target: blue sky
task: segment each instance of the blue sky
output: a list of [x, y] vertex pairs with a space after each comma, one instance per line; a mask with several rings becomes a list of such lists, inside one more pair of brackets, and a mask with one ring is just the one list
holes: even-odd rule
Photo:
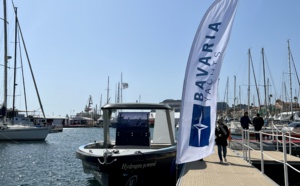
[[[90, 95], [93, 99], [93, 107], [99, 106], [102, 98], [102, 104], [106, 102], [108, 81], [110, 77], [110, 92], [111, 102], [115, 102], [116, 87], [123, 73], [123, 82], [128, 82], [129, 88], [123, 90], [123, 102], [160, 102], [166, 99], [181, 99], [185, 69], [193, 39], [199, 24], [208, 7], [212, 4], [213, 0], [184, 1], [174, 0], [154, 0], [150, 1], [140, 0], [91, 0], [87, 1], [71, 0], [33, 0], [29, 1], [15, 0], [15, 4], [18, 8], [19, 19], [37, 84], [46, 115], [53, 116], [63, 116], [83, 111]], [[279, 98], [283, 95], [282, 83], [285, 82], [289, 94], [287, 46], [287, 40], [290, 39], [291, 49], [296, 66], [299, 70], [300, 28], [298, 17], [300, 17], [300, 1], [296, 0], [283, 1], [279, 0], [240, 0], [220, 75], [218, 100], [224, 102], [227, 78], [229, 78], [229, 90], [228, 98], [229, 104], [233, 104], [234, 90], [234, 76], [236, 76], [236, 95], [241, 102], [247, 104], [248, 62], [247, 51], [250, 47], [256, 75], [260, 86], [263, 82], [261, 49], [264, 48], [266, 60], [266, 76], [270, 82], [270, 93]], [[9, 55], [13, 55], [14, 30], [13, 25], [14, 19], [11, 6], [11, 1], [7, 0], [8, 8], [9, 34]], [[28, 82], [26, 90], [32, 89], [28, 96], [28, 109], [39, 111], [38, 103], [32, 86]], [[293, 72], [293, 96], [299, 88]], [[256, 95], [254, 89], [254, 82], [251, 82], [251, 102], [258, 103], [252, 100]], [[24, 105], [21, 101], [17, 101], [16, 107], [20, 108]], [[3, 27], [1, 27], [0, 42], [3, 42]], [[3, 92], [3, 83], [0, 83], [0, 91]], [[1, 54], [0, 61], [3, 65], [3, 54]], [[27, 74], [26, 80], [32, 81]], [[4, 13], [0, 10], [0, 18]], [[4, 47], [0, 45], [0, 51]]]

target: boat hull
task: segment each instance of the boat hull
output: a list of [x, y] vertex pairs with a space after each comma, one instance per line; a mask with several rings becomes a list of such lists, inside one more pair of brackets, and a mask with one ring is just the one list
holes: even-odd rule
[[29, 128], [25, 127], [23, 128], [9, 128], [0, 130], [0, 141], [12, 141], [10, 140], [19, 141], [44, 141], [46, 138], [49, 132], [49, 130], [48, 128], [40, 127], [42, 128], [35, 127], [31, 127]]
[[[176, 185], [176, 175], [175, 173], [176, 169], [175, 158], [176, 152], [175, 147], [168, 148], [148, 151], [143, 152], [143, 150], [139, 149], [129, 149], [125, 150], [125, 149], [120, 150], [118, 154], [113, 154], [105, 160], [103, 156], [97, 156], [78, 150], [76, 153], [76, 157], [82, 160], [83, 169], [85, 173], [89, 173], [94, 175], [94, 176], [101, 185], [164, 185], [165, 183], [169, 183], [166, 185]], [[117, 152], [117, 149], [109, 149], [109, 151], [113, 151]], [[95, 150], [90, 149], [92, 153]], [[125, 151], [124, 155], [121, 154]], [[132, 152], [134, 153], [127, 153]]]

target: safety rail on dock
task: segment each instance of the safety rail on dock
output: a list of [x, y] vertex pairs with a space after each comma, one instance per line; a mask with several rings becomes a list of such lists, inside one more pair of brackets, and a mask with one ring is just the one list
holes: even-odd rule
[[[291, 147], [292, 145], [296, 146], [300, 146], [291, 141], [292, 139], [296, 140], [300, 140], [300, 138], [292, 137], [292, 133], [296, 133], [290, 130], [286, 131], [282, 131], [282, 129], [280, 129], [275, 125], [271, 122], [272, 133], [266, 133], [261, 131], [243, 130], [242, 128], [242, 149], [243, 155], [242, 155], [245, 160], [251, 164], [251, 150], [255, 150], [250, 146], [250, 133], [259, 133], [260, 139], [260, 144], [261, 166], [261, 171], [264, 175], [264, 156], [266, 156], [271, 159], [275, 161], [283, 164], [284, 168], [284, 181], [286, 186], [290, 185], [289, 184], [288, 177], [288, 167], [289, 167], [300, 174], [300, 171], [291, 165], [287, 162], [287, 144], [289, 144], [289, 153], [291, 156]], [[279, 144], [282, 144], [283, 153], [282, 151], [283, 158], [283, 161], [278, 160], [271, 157], [267, 154], [264, 152], [263, 145], [263, 135], [266, 136], [271, 136], [272, 140], [276, 141], [276, 150], [279, 151]], [[278, 138], [281, 137], [281, 140]], [[287, 141], [286, 139], [288, 139], [288, 143]]]

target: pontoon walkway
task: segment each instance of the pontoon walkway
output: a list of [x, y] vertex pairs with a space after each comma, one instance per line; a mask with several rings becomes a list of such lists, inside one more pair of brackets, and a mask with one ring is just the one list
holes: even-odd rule
[[264, 186], [279, 185], [272, 180], [250, 164], [241, 157], [235, 154], [232, 150], [228, 148], [227, 153], [227, 163], [220, 164], [219, 159], [217, 153], [217, 149], [215, 146], [215, 153], [212, 155], [205, 158], [204, 157], [204, 161], [198, 161], [186, 163], [178, 179], [177, 186], [188, 186], [211, 185], [216, 185], [231, 186], [235, 185], [244, 186], [258, 186], [256, 185]]

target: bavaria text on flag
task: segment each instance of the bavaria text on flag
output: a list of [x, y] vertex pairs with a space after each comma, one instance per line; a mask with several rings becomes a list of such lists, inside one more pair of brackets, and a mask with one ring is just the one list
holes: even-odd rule
[[205, 14], [198, 28], [192, 45], [186, 69], [182, 95], [181, 112], [178, 135], [177, 148], [176, 163], [179, 164], [198, 160], [208, 156], [214, 153], [215, 128], [217, 96], [217, 84], [224, 54], [230, 35], [238, 0], [216, 0], [210, 7]]

